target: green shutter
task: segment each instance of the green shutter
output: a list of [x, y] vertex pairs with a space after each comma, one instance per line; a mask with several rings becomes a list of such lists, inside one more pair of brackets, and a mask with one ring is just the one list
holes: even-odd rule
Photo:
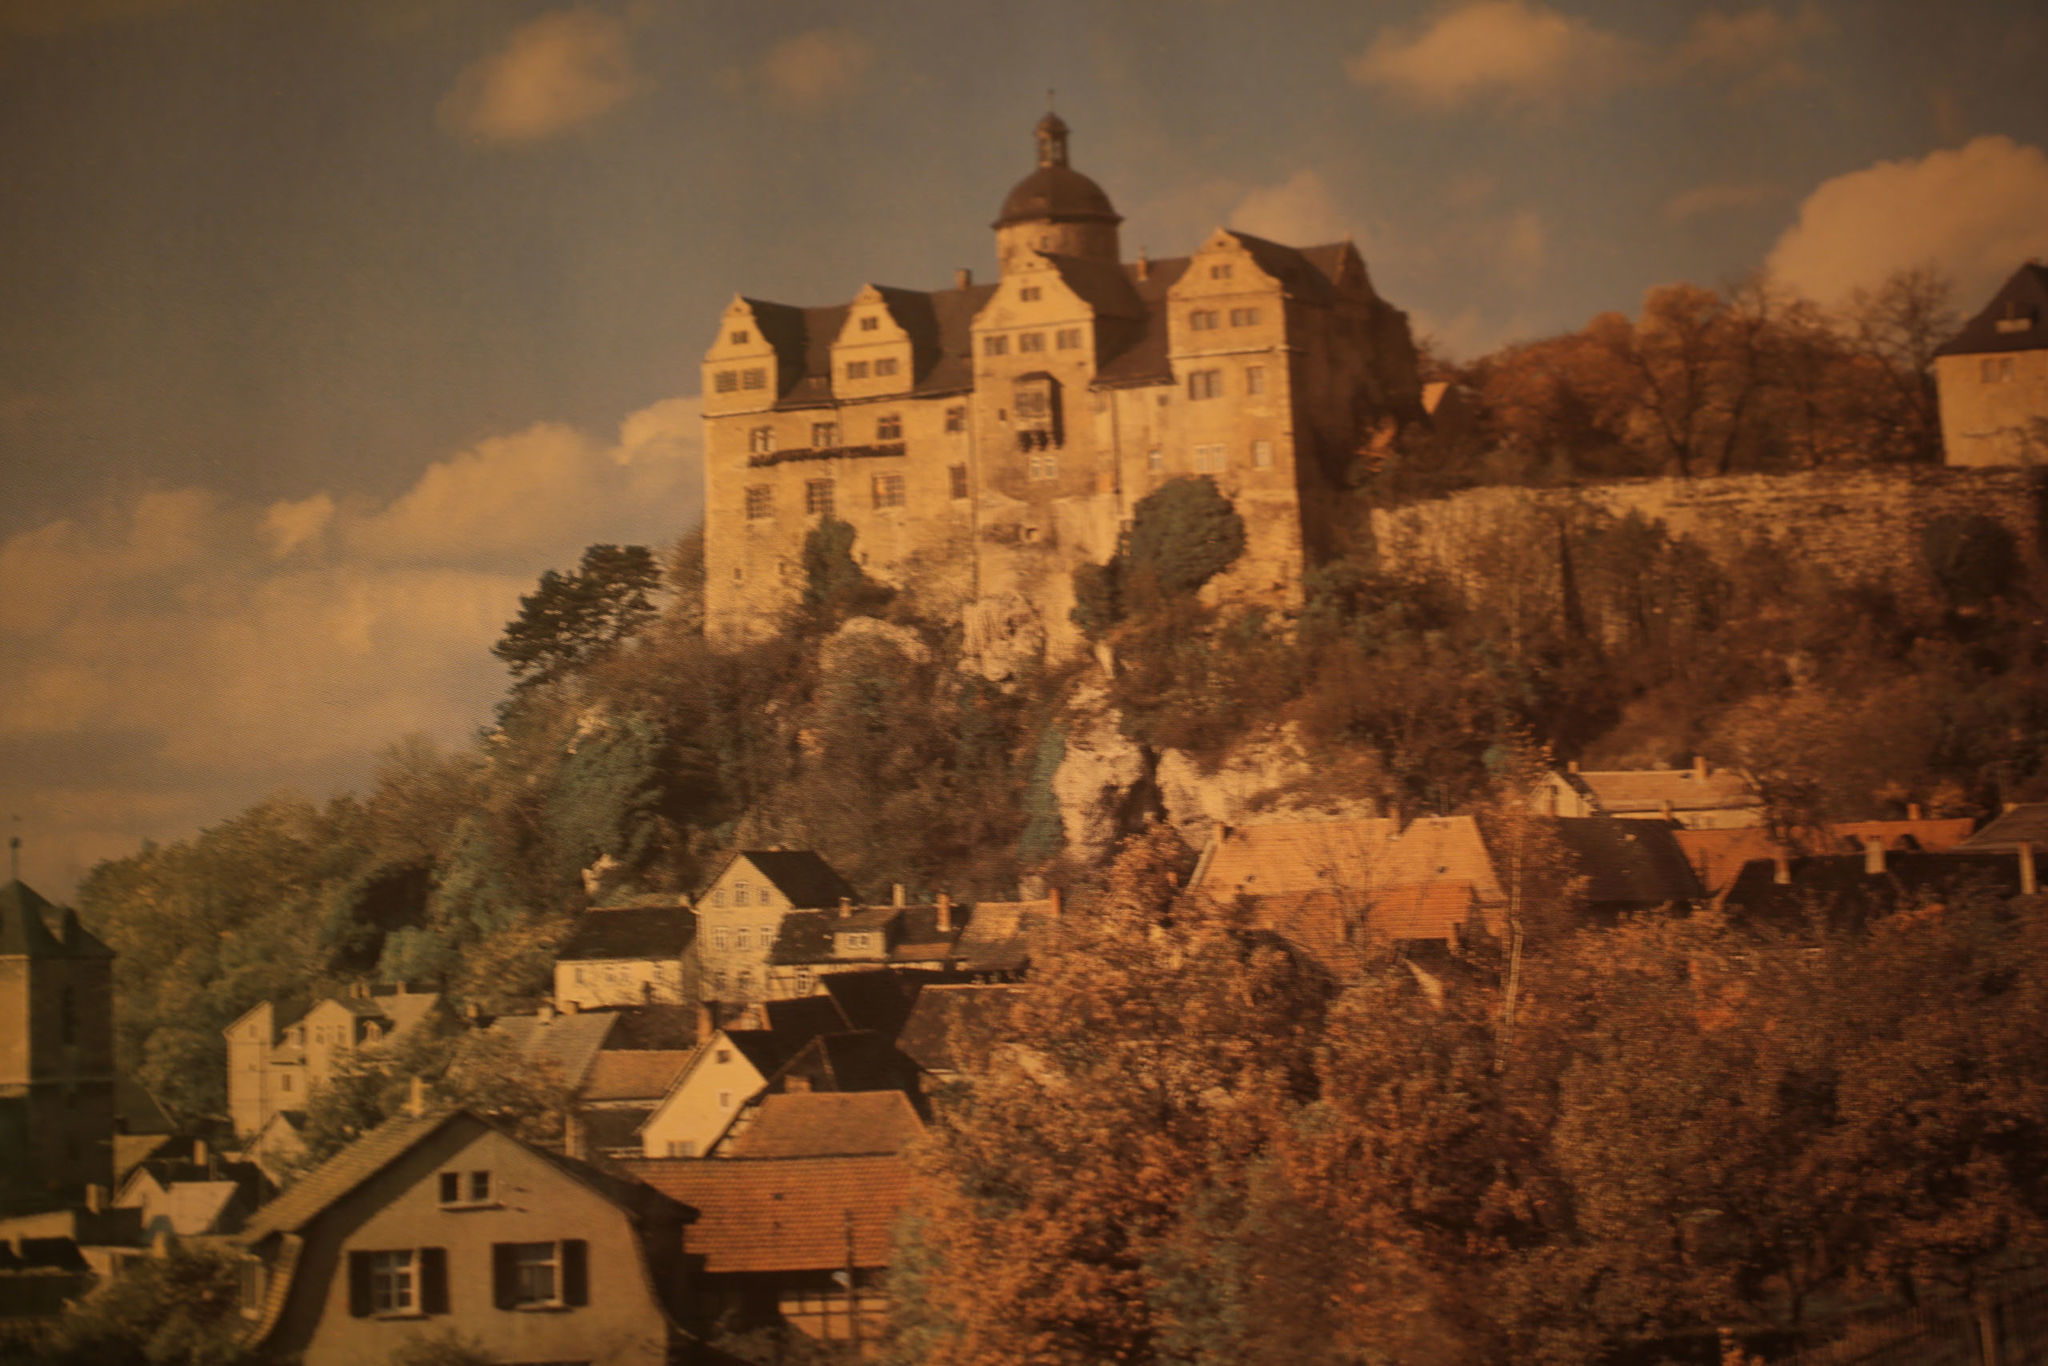
[[372, 1311], [372, 1271], [371, 1254], [363, 1251], [351, 1251], [348, 1256], [349, 1313], [355, 1317], [368, 1317]]
[[581, 1239], [563, 1240], [561, 1252], [564, 1303], [573, 1306], [580, 1306], [588, 1304], [587, 1242]]
[[419, 1249], [420, 1275], [420, 1301], [422, 1312], [429, 1315], [449, 1314], [449, 1296], [447, 1250], [438, 1246]]

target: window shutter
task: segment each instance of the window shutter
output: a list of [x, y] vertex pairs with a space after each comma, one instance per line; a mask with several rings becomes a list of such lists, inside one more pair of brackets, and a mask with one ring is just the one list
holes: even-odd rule
[[510, 1309], [516, 1306], [516, 1271], [514, 1257], [516, 1244], [497, 1243], [492, 1246], [493, 1278], [493, 1298], [495, 1306], [500, 1309]]
[[420, 1278], [420, 1300], [422, 1312], [431, 1315], [450, 1313], [446, 1248], [428, 1247], [419, 1250]]
[[582, 1306], [588, 1304], [587, 1242], [579, 1238], [563, 1241], [561, 1246], [564, 1302], [572, 1306]]
[[371, 1254], [363, 1251], [351, 1251], [348, 1255], [349, 1311], [352, 1317], [368, 1317], [372, 1311], [372, 1269]]

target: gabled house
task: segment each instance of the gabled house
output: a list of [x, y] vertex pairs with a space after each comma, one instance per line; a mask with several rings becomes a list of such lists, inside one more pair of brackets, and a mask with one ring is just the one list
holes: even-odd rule
[[570, 1156], [590, 1160], [643, 1155], [638, 1131], [690, 1062], [693, 1050], [605, 1050], [598, 1053], [571, 1102], [565, 1128], [565, 1146]]
[[810, 1041], [810, 1035], [779, 1035], [771, 1030], [720, 1030], [701, 1046], [651, 1112], [639, 1131], [643, 1157], [697, 1158], [708, 1154], [749, 1101], [760, 1094], [786, 1063]]
[[851, 885], [814, 852], [778, 850], [736, 850], [721, 864], [696, 900], [698, 923], [699, 998], [711, 1002], [748, 1004], [779, 994], [769, 987], [769, 956], [785, 917], [791, 912], [836, 907], [857, 897]]
[[644, 902], [618, 907], [594, 908], [583, 913], [557, 953], [554, 974], [554, 1001], [560, 1008], [573, 1004], [586, 1010], [599, 1007], [694, 1003], [698, 1000], [696, 939], [697, 915], [671, 898], [663, 902]]
[[114, 1197], [113, 1207], [139, 1210], [145, 1240], [163, 1233], [180, 1237], [235, 1233], [271, 1191], [271, 1183], [253, 1162], [224, 1159], [201, 1140], [193, 1140], [186, 1144], [174, 1144], [136, 1165], [123, 1179]]
[[1939, 396], [1945, 462], [1950, 465], [2012, 465], [2048, 463], [2048, 265], [2035, 260], [2020, 267], [1977, 316], [1935, 352], [1934, 367]]
[[440, 1007], [440, 994], [400, 985], [359, 984], [346, 996], [319, 1001], [296, 1020], [280, 1029], [276, 1026], [273, 1002], [260, 1002], [223, 1030], [227, 1042], [229, 1114], [237, 1138], [251, 1138], [262, 1132], [281, 1111], [304, 1112], [310, 1092], [330, 1080], [339, 1063], [361, 1051], [379, 1047], [418, 1027]]
[[530, 1145], [466, 1112], [420, 1113], [417, 1106], [364, 1135], [257, 1212], [233, 1243], [245, 1253], [244, 1298], [248, 1346], [281, 1355], [294, 1354], [307, 1366], [381, 1366], [405, 1345], [449, 1333], [473, 1340], [494, 1360], [527, 1362], [585, 1362], [595, 1366], [664, 1366], [680, 1347], [682, 1209], [656, 1192]]
[[1561, 772], [1549, 772], [1531, 796], [1531, 810], [1538, 814], [1563, 817], [1611, 816], [1629, 819], [1662, 819], [1692, 829], [1756, 826], [1762, 822], [1763, 801], [1747, 778], [1736, 771], [1712, 768], [1703, 757], [1696, 757], [1691, 768], [1632, 770], [1582, 770], [1574, 761]]

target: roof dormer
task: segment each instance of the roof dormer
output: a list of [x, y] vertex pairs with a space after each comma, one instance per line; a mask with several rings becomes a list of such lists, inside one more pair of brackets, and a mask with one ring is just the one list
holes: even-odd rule
[[779, 357], [764, 325], [765, 306], [736, 295], [721, 316], [719, 332], [704, 357], [702, 377], [702, 393], [706, 415], [753, 411], [771, 406], [780, 392]]
[[899, 293], [868, 284], [856, 295], [831, 350], [833, 396], [843, 400], [893, 396], [909, 391], [915, 376], [915, 345], [912, 333], [890, 296]]

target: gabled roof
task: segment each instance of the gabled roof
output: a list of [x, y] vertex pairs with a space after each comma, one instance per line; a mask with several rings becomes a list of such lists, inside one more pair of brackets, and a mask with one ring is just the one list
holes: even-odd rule
[[730, 1157], [777, 1158], [899, 1154], [923, 1132], [924, 1126], [906, 1095], [896, 1090], [859, 1092], [823, 1092], [771, 1094], [761, 1100], [750, 1125], [732, 1141]]
[[1011, 985], [947, 984], [924, 987], [896, 1041], [898, 1050], [928, 1072], [971, 1073], [984, 1069], [991, 1051], [1008, 1036], [1010, 1013], [1025, 987]]
[[1455, 880], [1396, 885], [1374, 895], [1366, 908], [1365, 919], [1369, 932], [1391, 941], [1438, 940], [1455, 942], [1471, 929], [1484, 927], [1475, 923], [1476, 898], [1473, 883]]
[[695, 938], [697, 914], [678, 905], [662, 906], [588, 910], [579, 917], [566, 942], [556, 953], [557, 961], [622, 960], [662, 960], [678, 958]]
[[1028, 966], [1033, 935], [1059, 917], [1058, 903], [1051, 899], [976, 903], [966, 928], [958, 938], [956, 950], [962, 969], [975, 972], [1018, 972]]
[[1666, 903], [1688, 903], [1703, 898], [1704, 892], [1672, 828], [1662, 822], [1601, 816], [1550, 818], [1547, 823], [1573, 860], [1578, 873], [1586, 879], [1585, 900], [1593, 906], [1645, 908]]
[[952, 928], [942, 932], [938, 927], [938, 909], [933, 905], [849, 908], [847, 915], [834, 911], [793, 912], [785, 915], [768, 958], [772, 966], [814, 965], [845, 961], [835, 952], [834, 937], [844, 931], [885, 932], [887, 948], [876, 956], [886, 962], [949, 962], [957, 953], [957, 946], [971, 920], [971, 912], [962, 907], [951, 908]]
[[739, 850], [727, 856], [707, 884], [716, 883], [737, 859], [744, 858], [786, 898], [793, 909], [815, 909], [837, 906], [841, 899], [857, 899], [857, 894], [839, 873], [813, 851]]
[[645, 1050], [617, 1051], [605, 1050], [596, 1054], [578, 1092], [578, 1100], [584, 1102], [619, 1101], [656, 1101], [665, 1096], [693, 1054], [688, 1050]]
[[[869, 1031], [847, 1031], [814, 1037], [794, 1054], [769, 1079], [771, 1086], [820, 1092], [857, 1092], [887, 1090], [910, 1090], [916, 1086], [916, 1065], [885, 1036]], [[801, 1087], [790, 1085], [792, 1078], [802, 1083]]]
[[1111, 354], [1099, 354], [1094, 386], [1098, 388], [1118, 388], [1170, 383], [1174, 380], [1171, 364], [1166, 309], [1167, 294], [1191, 264], [1188, 256], [1147, 261], [1142, 280], [1134, 263], [1124, 267], [1135, 291], [1146, 307], [1142, 320], [1133, 320], [1127, 336], [1121, 339], [1111, 338]]
[[1971, 319], [1958, 334], [1937, 349], [1936, 356], [1982, 354], [2028, 350], [2048, 349], [2048, 265], [2031, 261], [2015, 271], [1981, 312]]
[[[1693, 829], [1679, 827], [1670, 831], [1707, 894], [1714, 894], [1729, 886], [1749, 862], [1790, 856], [1794, 851], [1779, 844], [1766, 827], [1758, 826]], [[1861, 852], [1870, 838], [1881, 840], [1886, 850], [1936, 852], [1967, 847], [1972, 822], [1966, 818], [1861, 821], [1830, 823], [1825, 836], [1803, 835], [1798, 842], [1812, 852]]]
[[1752, 785], [1742, 774], [1728, 769], [1708, 770], [1703, 777], [1695, 767], [1670, 769], [1568, 772], [1556, 776], [1593, 803], [1596, 811], [1607, 815], [1662, 812], [1667, 803], [1672, 811], [1747, 809], [1762, 804]]
[[1099, 317], [1136, 319], [1144, 317], [1146, 308], [1125, 268], [1119, 264], [1051, 253], [1042, 253], [1062, 282], [1093, 309]]
[[276, 1199], [256, 1211], [238, 1236], [243, 1243], [253, 1243], [272, 1233], [298, 1233], [324, 1211], [459, 1116], [481, 1126], [485, 1122], [458, 1110], [417, 1115], [402, 1113], [377, 1126], [293, 1184]]
[[[83, 928], [74, 911], [66, 909], [59, 914], [56, 907], [17, 879], [0, 888], [0, 957], [113, 957], [113, 951]], [[55, 915], [58, 927], [54, 933], [49, 927], [49, 918]]]
[[500, 1017], [490, 1029], [508, 1038], [526, 1060], [549, 1067], [573, 1091], [581, 1086], [617, 1018], [610, 1012], [574, 1012]]
[[1375, 879], [1401, 826], [1397, 819], [1371, 818], [1231, 826], [1219, 824], [1189, 888], [1224, 903], [1239, 895], [1263, 896], [1360, 889]]
[[1317, 260], [1336, 261], [1345, 244], [1331, 244], [1316, 248], [1298, 249], [1235, 230], [1225, 230], [1228, 235], [1236, 240], [1265, 272], [1277, 280], [1288, 294], [1308, 302], [1328, 303], [1334, 295], [1333, 279], [1317, 266], [1307, 253], [1314, 252]]
[[685, 1228], [685, 1255], [701, 1258], [704, 1274], [826, 1271], [844, 1268], [850, 1258], [861, 1269], [887, 1266], [896, 1222], [911, 1197], [909, 1166], [898, 1155], [804, 1158], [623, 1159], [614, 1164], [623, 1173], [697, 1212], [697, 1219]]
[[923, 972], [900, 972], [887, 969], [873, 969], [823, 975], [818, 980], [818, 990], [835, 1003], [848, 1029], [871, 1030], [893, 1039], [899, 1034], [928, 975]]
[[2022, 842], [2029, 843], [2039, 855], [2048, 855], [2048, 803], [2026, 803], [2017, 805], [1992, 820], [1984, 827], [1955, 846], [1960, 851], [2013, 851]]

